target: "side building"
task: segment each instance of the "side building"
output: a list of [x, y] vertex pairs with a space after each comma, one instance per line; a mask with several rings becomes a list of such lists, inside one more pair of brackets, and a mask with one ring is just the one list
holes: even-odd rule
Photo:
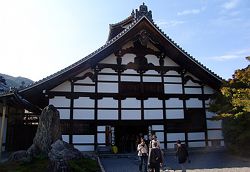
[[208, 104], [211, 97], [220, 87], [222, 79], [204, 66], [181, 48], [159, 29], [152, 19], [152, 12], [147, 10], [147, 6], [143, 4], [125, 20], [110, 26], [109, 38], [105, 45], [81, 60], [58, 72], [19, 91], [19, 95], [33, 104], [41, 108], [51, 104], [59, 110], [60, 114], [63, 135], [63, 139], [82, 151], [93, 151], [102, 146], [109, 146], [114, 143], [121, 152], [134, 152], [137, 138], [142, 136], [147, 138], [150, 134], [155, 133], [163, 149], [173, 148], [176, 140], [181, 140], [191, 147], [225, 146], [221, 128], [221, 121], [212, 121], [211, 117], [215, 114], [208, 112]]

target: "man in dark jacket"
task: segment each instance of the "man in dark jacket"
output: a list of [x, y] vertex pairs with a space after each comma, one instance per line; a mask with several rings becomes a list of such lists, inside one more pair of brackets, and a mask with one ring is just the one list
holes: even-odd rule
[[149, 167], [152, 171], [153, 172], [160, 172], [160, 166], [162, 166], [163, 159], [161, 150], [160, 149], [157, 145], [157, 142], [154, 142], [153, 145], [152, 149], [150, 149], [148, 160], [148, 163]]
[[188, 152], [186, 148], [186, 146], [182, 145], [180, 140], [178, 140], [176, 144], [177, 148], [176, 152], [176, 156], [178, 159], [179, 164], [181, 165], [182, 171], [182, 172], [186, 172], [186, 168], [185, 164], [188, 159]]

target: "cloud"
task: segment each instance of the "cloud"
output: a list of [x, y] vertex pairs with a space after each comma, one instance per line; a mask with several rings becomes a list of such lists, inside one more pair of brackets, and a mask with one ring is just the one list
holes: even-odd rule
[[198, 14], [205, 10], [205, 7], [200, 8], [202, 9], [197, 9], [185, 10], [177, 13], [178, 16], [186, 15], [193, 14]]
[[231, 52], [226, 53], [223, 55], [210, 57], [206, 58], [209, 59], [217, 61], [226, 61], [234, 59], [238, 59], [245, 58], [247, 56], [249, 56], [250, 52], [250, 48], [246, 49], [242, 49]]
[[231, 0], [227, 2], [222, 5], [223, 8], [227, 10], [230, 10], [234, 8], [238, 5], [240, 0]]
[[158, 20], [160, 21], [156, 21], [157, 25], [161, 27], [166, 27], [164, 26], [169, 27], [174, 27], [181, 24], [185, 23], [185, 21], [177, 20], [166, 21]]

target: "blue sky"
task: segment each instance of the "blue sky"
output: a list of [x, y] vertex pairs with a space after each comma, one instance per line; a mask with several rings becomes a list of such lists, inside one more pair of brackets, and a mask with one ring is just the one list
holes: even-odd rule
[[250, 64], [244, 58], [250, 55], [250, 0], [244, 0], [150, 0], [129, 0], [125, 1], [111, 0], [102, 1], [94, 0], [89, 1], [79, 0], [5, 0], [0, 1], [0, 73], [8, 74], [14, 76], [21, 76], [29, 78], [36, 81], [48, 76], [68, 66], [86, 56], [106, 43], [109, 31], [109, 24], [116, 23], [128, 17], [131, 13], [133, 9], [138, 9], [140, 5], [144, 2], [152, 12], [154, 22], [171, 38], [180, 46], [197, 60], [223, 78], [226, 79], [230, 78], [236, 69], [243, 68]]

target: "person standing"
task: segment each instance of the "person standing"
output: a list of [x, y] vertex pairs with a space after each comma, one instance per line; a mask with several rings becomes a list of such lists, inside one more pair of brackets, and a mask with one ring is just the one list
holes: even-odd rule
[[140, 144], [138, 144], [137, 148], [138, 152], [138, 156], [140, 161], [139, 166], [139, 171], [142, 172], [147, 172], [147, 168], [148, 154], [148, 148], [146, 144], [145, 145], [145, 141], [142, 137], [141, 140]]
[[158, 146], [157, 142], [154, 142], [151, 149], [149, 153], [148, 162], [149, 167], [152, 171], [153, 172], [160, 172], [160, 167], [161, 167], [163, 162], [163, 158], [162, 153], [159, 147]]
[[157, 139], [157, 136], [156, 135], [152, 135], [151, 139], [152, 139], [149, 144], [149, 147], [150, 149], [154, 147], [154, 143], [157, 143], [156, 146], [157, 147], [160, 149], [160, 143]]
[[177, 140], [176, 145], [177, 146], [176, 153], [176, 157], [178, 158], [178, 162], [181, 166], [182, 170], [182, 172], [186, 172], [186, 163], [188, 159], [188, 152], [186, 148], [186, 146], [182, 145], [180, 140]]

